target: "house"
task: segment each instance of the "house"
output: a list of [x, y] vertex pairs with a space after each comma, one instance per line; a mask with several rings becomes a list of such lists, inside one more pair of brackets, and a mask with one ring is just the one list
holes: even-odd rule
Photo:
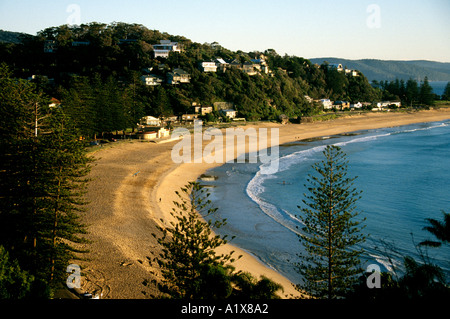
[[382, 101], [377, 103], [377, 108], [381, 109], [391, 107], [389, 106], [401, 107], [401, 102], [397, 101]]
[[332, 109], [333, 107], [333, 102], [328, 99], [322, 99], [320, 101], [319, 99], [319, 103], [323, 106], [324, 109]]
[[159, 138], [169, 137], [170, 135], [170, 131], [162, 127], [155, 130], [147, 131], [145, 130], [140, 132], [139, 135], [145, 140], [153, 140]]
[[269, 69], [267, 64], [262, 55], [259, 59], [251, 59], [251, 61], [253, 64], [254, 68], [263, 73], [267, 74], [269, 73]]
[[200, 62], [200, 70], [204, 72], [216, 72], [217, 70], [217, 66], [215, 62], [211, 61]]
[[181, 52], [181, 48], [178, 42], [172, 42], [169, 40], [160, 40], [160, 44], [155, 44], [153, 45], [154, 55], [155, 58], [160, 57], [164, 58], [168, 58], [170, 52]]
[[334, 103], [334, 107], [337, 107], [335, 108], [341, 110], [348, 109], [350, 108], [350, 103], [346, 101], [337, 101]]
[[328, 68], [332, 70], [333, 69], [338, 70], [336, 71], [340, 72], [344, 71], [344, 69], [342, 65], [343, 64], [330, 64], [329, 63]]
[[245, 62], [242, 66], [242, 68], [243, 72], [244, 72], [251, 76], [257, 74], [257, 71], [256, 71], [253, 63], [249, 62]]
[[238, 69], [242, 69], [242, 65], [240, 61], [237, 59], [232, 60], [229, 64], [230, 66], [230, 67]]
[[187, 122], [194, 122], [198, 117], [198, 115], [196, 114], [182, 114], [181, 117], [181, 121], [186, 123]]
[[345, 69], [345, 73], [348, 74], [352, 75], [354, 77], [359, 76], [358, 72], [357, 70]]
[[152, 74], [147, 74], [149, 75], [142, 75], [140, 78], [143, 83], [148, 86], [156, 86], [161, 85], [161, 84], [163, 81], [163, 79], [157, 76]]
[[209, 113], [212, 113], [213, 111], [213, 110], [212, 106], [195, 106], [195, 113], [200, 113], [201, 115], [205, 115]]
[[357, 102], [357, 103], [350, 104], [350, 108], [353, 109], [360, 109], [364, 106], [363, 105], [361, 102]]
[[232, 119], [236, 117], [237, 115], [237, 111], [233, 109], [225, 109], [220, 111], [223, 115]]
[[52, 97], [50, 101], [49, 107], [52, 108], [59, 107], [61, 104], [61, 102], [57, 99], [53, 97]]
[[229, 67], [229, 63], [228, 63], [224, 60], [221, 58], [216, 58], [215, 61], [215, 63], [220, 72], [225, 72], [228, 67]]
[[190, 83], [190, 75], [185, 71], [181, 69], [177, 68], [172, 71], [167, 73], [167, 81], [170, 85], [171, 84]]
[[160, 126], [161, 124], [161, 120], [152, 116], [145, 116], [141, 118], [141, 125], [156, 126]]

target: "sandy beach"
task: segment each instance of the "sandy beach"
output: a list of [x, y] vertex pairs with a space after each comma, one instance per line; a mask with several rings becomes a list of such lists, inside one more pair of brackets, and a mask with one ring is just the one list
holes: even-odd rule
[[[194, 181], [207, 170], [221, 164], [217, 163], [197, 163], [177, 164], [172, 161], [171, 154], [172, 149], [178, 142], [174, 141], [160, 144], [136, 141], [118, 142], [111, 147], [98, 148], [92, 154], [96, 160], [90, 175], [91, 180], [86, 197], [89, 202], [83, 221], [88, 225], [88, 238], [93, 242], [87, 247], [90, 251], [80, 263], [84, 277], [82, 281], [83, 289], [92, 293], [101, 293], [104, 299], [135, 299], [146, 298], [142, 291], [153, 292], [151, 288], [143, 287], [142, 282], [146, 279], [154, 279], [150, 272], [156, 270], [148, 263], [147, 256], [156, 255], [160, 248], [152, 233], [157, 232], [157, 225], [164, 226], [168, 225], [173, 202], [176, 198], [175, 192], [190, 181]], [[279, 143], [281, 144], [303, 139], [363, 130], [450, 119], [450, 108], [409, 113], [375, 113], [357, 114], [347, 117], [325, 122], [283, 125], [274, 123], [248, 124], [244, 128], [254, 127], [279, 128]], [[236, 255], [244, 256], [233, 264], [238, 270], [247, 271], [258, 277], [262, 274], [283, 285], [284, 291], [280, 296], [286, 298], [299, 295], [290, 282], [274, 270], [267, 267], [254, 257], [238, 248], [228, 244], [223, 249], [236, 251]]]

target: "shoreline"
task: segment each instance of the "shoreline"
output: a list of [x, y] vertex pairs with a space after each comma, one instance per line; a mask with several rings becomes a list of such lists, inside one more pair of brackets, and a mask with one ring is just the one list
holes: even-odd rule
[[[159, 248], [151, 233], [156, 231], [156, 225], [164, 226], [169, 220], [172, 203], [177, 198], [174, 192], [191, 181], [195, 181], [208, 170], [224, 163], [188, 163], [176, 164], [171, 161], [171, 150], [175, 143], [149, 143], [130, 142], [115, 146], [95, 153], [94, 157], [99, 158], [93, 170], [92, 176], [99, 178], [89, 186], [89, 200], [95, 199], [87, 207], [93, 214], [85, 218], [90, 234], [87, 238], [94, 241], [85, 270], [85, 283], [82, 288], [90, 291], [95, 290], [103, 293], [103, 298], [145, 298], [139, 293], [142, 289], [133, 286], [142, 283], [143, 279], [150, 278], [149, 272], [154, 269], [145, 261], [149, 251], [157, 252]], [[341, 118], [326, 122], [281, 125], [277, 123], [246, 124], [243, 128], [279, 128], [279, 145], [303, 139], [346, 133], [357, 131], [450, 119], [450, 109], [442, 109], [409, 113], [371, 113]], [[281, 284], [285, 291], [279, 295], [284, 298], [299, 296], [299, 292], [294, 289], [291, 282], [275, 270], [265, 265], [257, 257], [229, 243], [223, 249], [236, 251], [234, 256], [244, 255], [233, 263], [237, 270], [248, 271], [258, 278], [263, 275]]]

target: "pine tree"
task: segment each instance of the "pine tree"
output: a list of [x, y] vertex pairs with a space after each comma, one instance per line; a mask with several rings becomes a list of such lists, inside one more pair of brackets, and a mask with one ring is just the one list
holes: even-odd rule
[[420, 102], [426, 105], [434, 105], [434, 96], [432, 87], [429, 84], [429, 82], [427, 76], [426, 78], [425, 76], [424, 81], [420, 87], [420, 95], [419, 93]]
[[359, 260], [362, 250], [355, 247], [366, 239], [361, 233], [361, 222], [353, 219], [359, 214], [356, 210], [355, 203], [360, 197], [361, 192], [357, 191], [353, 186], [354, 178], [347, 177], [347, 163], [346, 156], [338, 146], [327, 146], [324, 151], [325, 160], [313, 165], [314, 170], [318, 175], [308, 175], [308, 190], [311, 194], [305, 196], [303, 207], [298, 206], [302, 213], [299, 217], [304, 226], [299, 237], [305, 252], [298, 255], [303, 260], [296, 264], [297, 271], [304, 277], [304, 283], [297, 285], [297, 289], [302, 290], [315, 297], [332, 299], [344, 296], [356, 281], [355, 276], [360, 273]]
[[0, 244], [6, 248], [13, 258], [18, 260], [20, 267], [35, 277], [33, 292], [48, 297], [67, 267], [69, 259], [74, 258], [75, 244], [83, 240], [78, 236], [84, 232], [84, 226], [80, 224], [78, 212], [83, 205], [82, 190], [86, 184], [85, 177], [88, 171], [90, 159], [86, 157], [83, 144], [78, 139], [78, 135], [61, 109], [49, 109], [49, 99], [36, 91], [36, 87], [26, 81], [12, 78], [3, 67], [0, 71], [0, 150]]
[[[221, 278], [227, 277], [228, 268], [226, 262], [234, 262], [233, 253], [217, 255], [215, 249], [227, 243], [226, 236], [214, 235], [210, 227], [220, 227], [226, 222], [222, 220], [205, 222], [200, 216], [206, 217], [218, 210], [210, 207], [209, 193], [197, 182], [189, 182], [185, 187], [181, 188], [181, 192], [175, 191], [179, 198], [179, 202], [174, 202], [175, 206], [171, 213], [174, 219], [170, 228], [159, 228], [162, 234], [161, 236], [154, 235], [163, 249], [160, 255], [155, 259], [160, 267], [163, 279], [158, 288], [163, 292], [174, 298], [190, 299], [203, 297], [204, 289], [209, 284], [205, 279], [218, 272], [222, 273]], [[228, 293], [217, 293], [222, 296]], [[224, 289], [228, 289], [225, 284]]]

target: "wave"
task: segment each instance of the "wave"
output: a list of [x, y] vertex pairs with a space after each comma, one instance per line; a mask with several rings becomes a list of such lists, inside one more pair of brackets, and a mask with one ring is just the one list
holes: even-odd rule
[[[301, 228], [301, 224], [300, 220], [290, 213], [282, 209], [281, 210], [275, 205], [264, 200], [260, 195], [267, 190], [263, 185], [266, 180], [276, 178], [276, 174], [263, 174], [264, 169], [271, 165], [271, 163], [265, 163], [259, 166], [259, 169], [253, 178], [249, 182], [246, 188], [246, 193], [260, 208], [263, 212], [275, 221], [295, 233], [299, 234], [299, 228]], [[308, 149], [295, 152], [276, 159], [278, 162], [278, 172], [286, 171], [294, 165], [299, 164], [313, 158], [314, 155], [324, 150], [327, 145], [320, 145]], [[401, 134], [410, 133], [418, 131], [428, 130], [448, 126], [448, 123], [439, 123], [441, 124], [412, 129], [398, 128], [391, 132], [354, 138], [346, 141], [328, 144], [341, 147], [349, 144], [358, 143], [362, 143], [371, 141], [397, 134]], [[323, 139], [328, 141], [333, 139]]]

